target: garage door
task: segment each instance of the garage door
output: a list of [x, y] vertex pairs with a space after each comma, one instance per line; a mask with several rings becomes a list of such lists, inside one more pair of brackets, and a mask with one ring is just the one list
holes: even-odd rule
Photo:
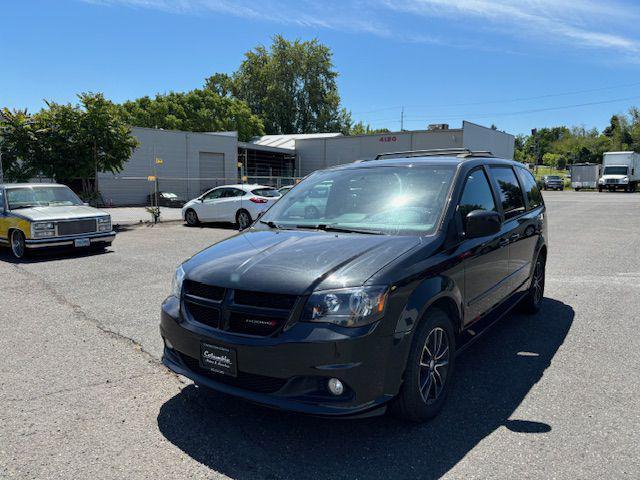
[[200, 191], [202, 192], [224, 183], [225, 172], [224, 167], [224, 153], [199, 152], [199, 163]]

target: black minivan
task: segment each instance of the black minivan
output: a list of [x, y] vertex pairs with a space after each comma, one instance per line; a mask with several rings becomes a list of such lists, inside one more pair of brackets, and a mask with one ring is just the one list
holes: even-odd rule
[[522, 164], [472, 152], [443, 155], [436, 152], [406, 152], [379, 159], [343, 165], [313, 173], [287, 193], [246, 231], [205, 249], [182, 264], [175, 273], [171, 294], [162, 305], [160, 330], [164, 343], [163, 364], [200, 385], [271, 407], [329, 417], [356, 417], [380, 414], [388, 409], [417, 422], [434, 417], [442, 407], [452, 383], [456, 355], [518, 303], [526, 312], [538, 312], [544, 292], [547, 232], [545, 206], [534, 177]]

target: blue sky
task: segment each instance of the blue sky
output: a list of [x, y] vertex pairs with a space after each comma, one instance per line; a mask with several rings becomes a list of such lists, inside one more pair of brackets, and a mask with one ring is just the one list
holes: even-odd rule
[[172, 90], [182, 91], [201, 86], [204, 78], [215, 72], [232, 72], [238, 67], [244, 53], [258, 44], [268, 44], [273, 34], [280, 33], [289, 39], [317, 37], [333, 50], [343, 104], [353, 112], [353, 119], [399, 130], [401, 105], [405, 112], [405, 129], [420, 129], [431, 123], [458, 125], [464, 119], [487, 125], [493, 123], [510, 133], [527, 133], [531, 128], [564, 124], [603, 128], [612, 115], [640, 102], [640, 5], [631, 1], [551, 0], [408, 0], [281, 1], [267, 0], [20, 0], [0, 3], [0, 106], [37, 110], [43, 106], [43, 98], [68, 103], [80, 91], [101, 91], [115, 102]]

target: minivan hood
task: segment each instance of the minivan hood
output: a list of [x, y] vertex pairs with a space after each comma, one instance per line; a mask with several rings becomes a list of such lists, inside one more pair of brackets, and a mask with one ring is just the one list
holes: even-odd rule
[[26, 208], [12, 210], [11, 213], [25, 218], [32, 221], [64, 220], [90, 217], [105, 216], [108, 214], [90, 206], [79, 205], [73, 206], [46, 206]]
[[183, 265], [187, 278], [203, 283], [229, 288], [276, 293], [286, 293], [300, 295], [315, 290], [358, 286], [363, 284], [376, 272], [401, 255], [422, 243], [421, 237], [350, 234], [338, 234], [320, 231], [288, 230], [271, 231], [249, 231], [218, 243], [198, 253]]

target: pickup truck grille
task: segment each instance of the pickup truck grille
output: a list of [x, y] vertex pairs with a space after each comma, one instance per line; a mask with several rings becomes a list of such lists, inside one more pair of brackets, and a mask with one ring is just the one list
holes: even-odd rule
[[299, 297], [293, 295], [277, 294], [239, 290], [230, 290], [230, 295], [225, 295], [226, 289], [221, 287], [212, 286], [189, 280], [185, 280], [184, 288], [183, 305], [185, 312], [191, 320], [215, 329], [241, 334], [257, 336], [270, 336], [279, 332], [288, 320]]
[[606, 179], [605, 182], [607, 184], [618, 184], [619, 182], [619, 180], [617, 179]]
[[90, 219], [86, 219], [66, 221], [58, 222], [57, 226], [58, 228], [58, 235], [62, 236], [69, 235], [74, 235], [88, 233], [93, 233], [97, 231], [97, 220], [94, 218]]

